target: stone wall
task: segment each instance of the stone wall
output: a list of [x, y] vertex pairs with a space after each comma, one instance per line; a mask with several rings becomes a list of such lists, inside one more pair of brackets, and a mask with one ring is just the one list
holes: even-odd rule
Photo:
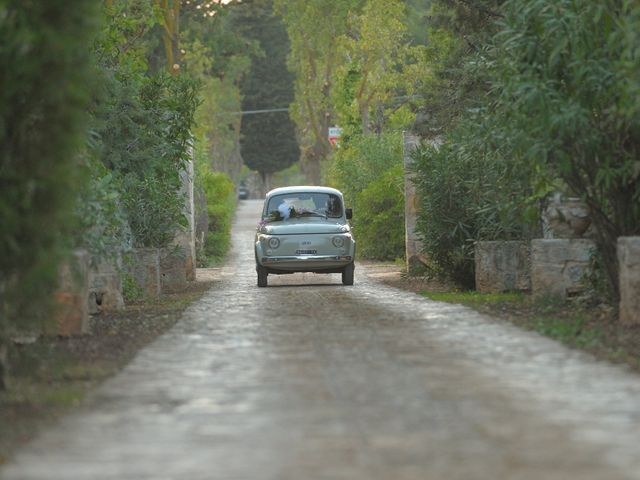
[[60, 266], [59, 277], [59, 285], [55, 295], [56, 306], [55, 317], [58, 335], [67, 336], [88, 333], [89, 327], [88, 295], [89, 287], [89, 256], [87, 252], [82, 250], [78, 250], [73, 253], [72, 257]]
[[96, 265], [92, 265], [89, 272], [89, 285], [88, 306], [90, 314], [96, 314], [105, 311], [116, 311], [124, 308], [124, 303], [122, 291], [122, 275], [121, 277], [122, 264], [121, 259], [117, 258], [109, 261], [101, 261]]
[[620, 316], [620, 322], [627, 324], [640, 324], [640, 237], [619, 237], [617, 244], [617, 253], [619, 265], [619, 274], [620, 302], [619, 306]]
[[532, 292], [535, 297], [552, 296], [564, 298], [580, 293], [584, 290], [583, 277], [589, 265], [592, 253], [595, 248], [595, 243], [588, 239], [534, 239], [531, 244], [531, 276]]
[[486, 241], [476, 243], [475, 250], [475, 272], [476, 290], [482, 293], [487, 293], [511, 291], [529, 291], [531, 287], [530, 268], [530, 250], [528, 244], [523, 241]]

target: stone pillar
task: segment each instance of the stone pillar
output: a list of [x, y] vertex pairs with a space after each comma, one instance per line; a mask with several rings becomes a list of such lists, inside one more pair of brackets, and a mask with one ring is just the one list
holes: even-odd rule
[[87, 252], [82, 250], [76, 250], [70, 259], [61, 265], [59, 275], [59, 285], [55, 295], [56, 305], [55, 318], [58, 335], [67, 336], [87, 333], [89, 329], [88, 292], [89, 276], [89, 256]]
[[161, 292], [160, 271], [160, 260], [159, 249], [155, 248], [141, 248], [134, 249], [130, 256], [130, 261], [127, 266], [128, 273], [132, 276], [136, 283], [141, 288], [144, 298], [158, 298]]
[[526, 241], [482, 241], [475, 244], [475, 272], [476, 290], [482, 293], [489, 293], [511, 291], [529, 291], [531, 287], [530, 270], [530, 250]]
[[596, 247], [594, 241], [587, 239], [536, 239], [532, 241], [531, 254], [531, 272], [532, 292], [535, 297], [548, 296], [554, 296], [564, 298], [584, 291], [583, 279], [590, 262], [592, 253]]
[[411, 155], [420, 143], [419, 138], [415, 135], [404, 131], [403, 139], [404, 175], [405, 201], [405, 239], [407, 271], [410, 273], [417, 267], [424, 263], [422, 251], [422, 243], [416, 231], [417, 217], [419, 205], [416, 189], [413, 179], [414, 175], [412, 171], [412, 160]]
[[640, 237], [619, 237], [617, 243], [617, 253], [619, 265], [619, 277], [620, 299], [619, 309], [620, 315], [620, 321], [625, 324], [640, 324]]
[[195, 241], [195, 216], [194, 193], [194, 163], [192, 159], [187, 164], [185, 168], [180, 174], [182, 182], [181, 192], [184, 196], [185, 200], [185, 204], [183, 212], [189, 222], [185, 229], [177, 232], [174, 242], [184, 251], [183, 258], [185, 265], [187, 280], [195, 280], [195, 260], [196, 256]]
[[107, 261], [101, 261], [97, 264], [90, 267], [89, 278], [89, 314], [96, 314], [105, 311], [116, 311], [124, 308], [124, 303], [122, 291], [122, 275], [121, 277], [122, 262], [120, 257]]

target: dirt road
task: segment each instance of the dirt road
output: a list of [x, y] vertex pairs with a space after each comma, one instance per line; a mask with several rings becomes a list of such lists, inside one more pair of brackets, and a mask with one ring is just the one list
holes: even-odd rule
[[269, 277], [270, 288], [256, 288], [252, 241], [259, 203], [242, 201], [234, 229], [233, 252], [220, 274], [221, 284], [191, 306], [176, 327], [140, 353], [124, 371], [104, 384], [78, 414], [73, 414], [28, 446], [0, 474], [3, 479], [174, 479], [311, 480], [315, 479], [394, 480], [461, 480], [640, 479], [640, 378], [620, 368], [602, 363], [543, 338], [457, 306], [427, 301], [413, 294], [380, 285], [357, 267], [355, 287], [342, 287], [339, 275], [321, 276], [312, 274]]

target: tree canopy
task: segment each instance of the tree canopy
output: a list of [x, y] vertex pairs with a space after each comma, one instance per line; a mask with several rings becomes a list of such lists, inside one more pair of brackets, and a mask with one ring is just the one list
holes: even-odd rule
[[[289, 43], [286, 31], [281, 19], [274, 14], [271, 0], [252, 0], [235, 7], [235, 24], [246, 38], [255, 42], [257, 49], [252, 56], [250, 69], [241, 82], [242, 106], [243, 111], [286, 109], [293, 98], [293, 75], [287, 70], [286, 65]], [[293, 124], [285, 110], [272, 113], [244, 114], [242, 118], [241, 137], [241, 151], [244, 163], [261, 174], [265, 188], [269, 188], [271, 175], [275, 172], [283, 169], [298, 161], [300, 154]]]

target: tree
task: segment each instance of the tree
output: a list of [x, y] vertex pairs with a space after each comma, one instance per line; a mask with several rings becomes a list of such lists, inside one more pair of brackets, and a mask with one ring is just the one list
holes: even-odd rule
[[145, 0], [115, 2], [105, 10], [106, 23], [94, 47], [101, 61], [102, 83], [102, 94], [98, 96], [92, 111], [95, 122], [94, 130], [97, 156], [117, 184], [121, 204], [125, 211], [134, 246], [162, 247], [169, 244], [184, 221], [183, 211], [184, 201], [180, 193], [180, 174], [188, 160], [195, 109], [198, 105], [197, 84], [186, 75], [168, 75], [164, 71], [150, 74], [146, 57], [150, 42], [147, 36], [153, 36], [157, 18], [153, 6]]
[[505, 0], [433, 0], [426, 17], [427, 21], [425, 31], [427, 35], [426, 58], [426, 66], [419, 75], [422, 79], [422, 87], [419, 93], [423, 100], [418, 111], [418, 121], [414, 128], [417, 132], [429, 137], [445, 135], [456, 126], [461, 117], [470, 109], [476, 108], [482, 104], [490, 86], [485, 74], [474, 67], [485, 55], [485, 50], [498, 28], [496, 21], [502, 17], [502, 5]]
[[[286, 68], [286, 61], [289, 44], [286, 32], [281, 19], [273, 13], [271, 0], [254, 0], [235, 7], [238, 12], [236, 23], [245, 37], [256, 42], [260, 48], [260, 53], [253, 55], [250, 69], [241, 82], [242, 103], [243, 111], [274, 109], [286, 107], [293, 100], [293, 78]], [[275, 172], [283, 169], [298, 161], [300, 154], [293, 124], [285, 111], [253, 115], [245, 114], [242, 119], [241, 136], [241, 152], [245, 164], [260, 173], [265, 188], [269, 190], [271, 175]]]
[[337, 50], [338, 40], [347, 30], [347, 23], [349, 12], [356, 9], [361, 4], [361, 0], [346, 0], [331, 2], [320, 0], [275, 0], [276, 10], [284, 19], [291, 45], [289, 56], [289, 67], [295, 76], [295, 95], [290, 114], [296, 125], [302, 155], [301, 159], [303, 171], [311, 184], [321, 184], [321, 161], [327, 158], [331, 151], [331, 146], [328, 140], [328, 128], [333, 124], [333, 110], [331, 98], [335, 72], [340, 60]]
[[[348, 32], [340, 38], [338, 50], [343, 58], [336, 72], [336, 84], [333, 96], [341, 125], [345, 127], [358, 123], [362, 133], [366, 135], [373, 130], [380, 134], [389, 114], [411, 103], [409, 98], [415, 91], [421, 70], [420, 62], [423, 56], [422, 46], [411, 46], [405, 22], [405, 7], [401, 0], [368, 0], [359, 15], [350, 17]], [[405, 122], [412, 123], [414, 115], [409, 115]], [[395, 103], [393, 97], [401, 98], [401, 102]]]

